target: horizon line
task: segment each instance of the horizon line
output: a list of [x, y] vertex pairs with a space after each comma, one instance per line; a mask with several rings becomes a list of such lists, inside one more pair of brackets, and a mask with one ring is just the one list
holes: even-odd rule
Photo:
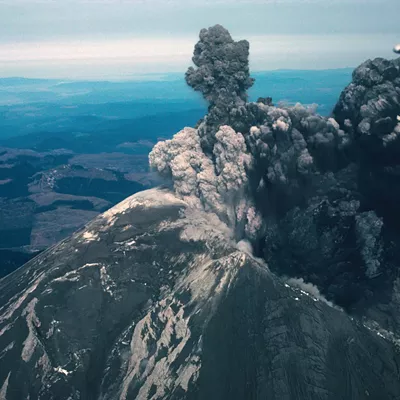
[[[0, 80], [13, 80], [21, 79], [19, 80], [54, 81], [77, 82], [130, 82], [141, 81], [137, 78], [152, 77], [164, 77], [182, 74], [183, 79], [186, 71], [181, 71], [159, 72], [133, 74], [125, 79], [123, 76], [112, 78], [103, 77], [105, 79], [100, 79], [96, 78], [92, 79], [88, 78], [79, 78], [57, 77], [52, 78], [23, 76], [0, 76]], [[282, 68], [259, 70], [253, 70], [250, 74], [268, 73], [277, 72], [311, 72], [334, 71], [348, 70], [358, 68], [353, 66], [344, 66], [346, 67], [330, 68]]]

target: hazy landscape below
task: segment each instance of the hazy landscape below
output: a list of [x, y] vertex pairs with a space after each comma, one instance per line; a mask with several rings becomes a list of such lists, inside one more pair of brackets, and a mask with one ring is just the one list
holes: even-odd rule
[[[194, 126], [206, 112], [206, 105], [200, 95], [192, 91], [185, 83], [183, 73], [162, 75], [148, 75], [136, 81], [118, 82], [63, 81], [16, 78], [0, 78], [0, 277], [21, 265], [33, 255], [69, 235], [98, 214], [133, 193], [161, 183], [149, 170], [147, 156], [154, 144], [161, 139], [169, 138], [185, 126]], [[256, 83], [249, 92], [252, 102], [259, 97], [272, 97], [273, 102], [315, 104], [319, 113], [325, 115], [330, 113], [341, 91], [350, 82], [352, 69], [309, 71], [285, 70], [253, 73]]]

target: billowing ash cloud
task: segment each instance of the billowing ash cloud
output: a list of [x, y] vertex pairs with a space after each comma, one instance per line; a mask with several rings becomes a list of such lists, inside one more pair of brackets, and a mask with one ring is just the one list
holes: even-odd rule
[[[157, 144], [149, 155], [150, 165], [165, 177], [171, 179], [176, 194], [194, 208], [211, 212], [232, 230], [232, 237], [258, 256], [262, 255], [272, 270], [291, 276], [301, 276], [308, 282], [318, 285], [329, 299], [335, 299], [341, 305], [349, 304], [370, 291], [374, 277], [391, 273], [388, 266], [396, 263], [385, 259], [385, 239], [400, 221], [400, 183], [398, 179], [400, 167], [400, 59], [389, 61], [381, 59], [366, 62], [354, 71], [353, 81], [343, 92], [332, 116], [328, 118], [318, 115], [315, 109], [297, 104], [291, 107], [275, 107], [268, 96], [248, 104], [246, 90], [253, 84], [248, 67], [249, 44], [245, 41], [235, 42], [224, 28], [218, 25], [201, 31], [193, 56], [194, 66], [186, 72], [187, 83], [202, 94], [209, 103], [208, 113], [196, 128], [184, 128], [171, 139]], [[390, 229], [386, 229], [386, 221], [394, 215]], [[389, 243], [397, 243], [397, 235]]]
[[335, 120], [318, 116], [313, 109], [297, 105], [286, 109], [272, 106], [270, 100], [246, 104], [247, 95], [246, 90], [253, 84], [248, 67], [249, 45], [247, 41], [235, 42], [221, 25], [200, 31], [200, 40], [195, 47], [193, 59], [196, 68], [190, 67], [186, 74], [188, 84], [203, 94], [210, 104], [209, 112], [197, 129], [185, 128], [169, 140], [157, 144], [149, 155], [150, 165], [164, 176], [172, 179], [176, 193], [189, 204], [215, 213], [234, 230], [238, 239], [248, 238], [253, 240], [263, 235], [264, 223], [262, 215], [266, 210], [255, 206], [254, 192], [264, 195], [266, 191], [273, 193], [275, 187], [288, 188], [288, 194], [295, 187], [299, 189], [299, 177], [314, 173], [321, 165], [328, 169], [335, 165], [336, 150], [347, 143], [348, 139]]
[[249, 43], [245, 40], [235, 42], [228, 31], [220, 25], [216, 25], [208, 29], [202, 29], [199, 36], [201, 40], [195, 45], [194, 54], [192, 60], [196, 68], [190, 67], [186, 73], [186, 81], [195, 91], [200, 91], [211, 106], [231, 106], [234, 104], [244, 104], [247, 99], [247, 89], [252, 86], [254, 81], [249, 74]]
[[213, 147], [212, 158], [204, 152], [200, 144], [200, 137], [197, 130], [192, 128], [185, 128], [174, 136], [173, 139], [156, 144], [149, 156], [150, 165], [164, 176], [172, 179], [175, 192], [192, 207], [199, 208], [215, 213], [235, 231], [236, 235], [242, 236], [245, 230], [249, 236], [254, 237], [261, 224], [261, 219], [257, 216], [254, 208], [247, 199], [248, 181], [246, 170], [251, 164], [251, 157], [247, 151], [245, 142], [241, 133], [237, 133], [230, 126], [222, 126], [215, 134], [215, 142]]
[[399, 122], [397, 118], [400, 105], [399, 71], [400, 65], [400, 59], [390, 61], [380, 58], [366, 61], [354, 70], [352, 83], [343, 91], [337, 104], [334, 111], [335, 118], [346, 127], [348, 131], [357, 136], [363, 136], [362, 140], [367, 140], [366, 144], [383, 146], [386, 137], [394, 132], [395, 127]]
[[207, 29], [202, 29], [199, 36], [200, 40], [195, 46], [194, 53], [192, 60], [195, 66], [188, 69], [185, 76], [187, 84], [195, 90], [201, 92], [203, 96], [209, 103], [209, 112], [199, 130], [202, 148], [211, 153], [214, 142], [215, 131], [221, 125], [230, 125], [230, 114], [236, 107], [243, 106], [247, 99], [247, 89], [253, 85], [254, 79], [250, 78], [249, 69], [249, 44], [246, 40], [234, 41], [228, 31], [220, 25], [216, 25]]
[[373, 205], [383, 213], [392, 212], [392, 218], [400, 217], [400, 210], [398, 206], [400, 199], [399, 176], [398, 172], [400, 165], [400, 59], [390, 60], [378, 58], [365, 62], [353, 71], [353, 81], [342, 93], [333, 113], [335, 118], [344, 128], [358, 145], [354, 150], [360, 166], [363, 184]]
[[252, 153], [258, 161], [258, 171], [262, 173], [260, 185], [268, 184], [287, 185], [295, 184], [298, 178], [320, 169], [331, 170], [336, 168], [338, 152], [349, 144], [349, 138], [339, 127], [338, 123], [332, 118], [327, 119], [316, 114], [312, 108], [306, 108], [299, 104], [285, 109], [265, 105], [258, 103], [259, 108], [265, 112], [262, 123], [251, 127], [247, 136], [247, 140]]

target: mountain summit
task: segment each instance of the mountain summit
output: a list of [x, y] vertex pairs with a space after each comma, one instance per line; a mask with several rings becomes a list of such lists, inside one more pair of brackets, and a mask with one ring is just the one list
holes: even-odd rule
[[224, 28], [218, 25], [202, 32], [186, 77], [187, 83], [209, 100], [209, 113], [193, 128], [186, 127], [171, 139], [157, 144], [149, 156], [150, 163], [171, 185], [138, 193], [105, 212], [82, 229], [0, 281], [0, 399], [111, 399], [270, 399], [275, 400], [398, 399], [400, 395], [399, 313], [400, 285], [398, 273], [400, 243], [398, 210], [400, 153], [398, 136], [400, 129], [400, 61], [369, 60], [354, 71], [352, 83], [344, 90], [330, 119], [318, 115], [312, 107], [276, 107], [268, 97], [248, 104], [246, 91], [252, 84], [248, 68], [249, 44], [245, 41], [235, 42]]

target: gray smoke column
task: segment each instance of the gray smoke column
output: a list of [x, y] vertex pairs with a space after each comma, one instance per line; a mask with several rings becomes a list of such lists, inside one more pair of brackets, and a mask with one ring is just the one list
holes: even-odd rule
[[220, 25], [216, 25], [207, 29], [202, 29], [199, 36], [200, 40], [195, 46], [194, 53], [192, 60], [196, 68], [190, 67], [186, 73], [186, 81], [195, 91], [200, 91], [211, 106], [231, 106], [234, 104], [244, 104], [247, 99], [247, 89], [251, 87], [254, 81], [249, 74], [249, 43], [245, 40], [235, 42], [228, 31]]
[[201, 145], [205, 151], [211, 154], [213, 149], [215, 132], [223, 125], [232, 125], [232, 114], [236, 109], [244, 106], [247, 100], [247, 89], [252, 86], [254, 81], [249, 75], [249, 44], [247, 40], [234, 41], [228, 31], [220, 25], [216, 25], [207, 29], [202, 29], [199, 36], [199, 41], [195, 46], [192, 60], [195, 66], [188, 69], [185, 76], [187, 83], [196, 91], [200, 91], [209, 104], [208, 113], [199, 128], [199, 134], [201, 138]]
[[249, 43], [244, 40], [235, 42], [228, 31], [219, 24], [207, 29], [201, 30], [192, 60], [195, 66], [189, 68], [185, 76], [188, 85], [200, 92], [209, 103], [208, 113], [197, 129], [186, 128], [175, 135], [173, 139], [158, 143], [151, 152], [149, 158], [151, 166], [164, 176], [172, 179], [175, 192], [191, 206], [215, 213], [221, 220], [229, 225], [238, 241], [244, 237], [256, 238], [262, 229], [262, 219], [254, 207], [249, 194], [249, 181], [247, 171], [252, 167], [252, 156], [248, 150], [243, 134], [232, 128], [229, 124], [232, 112], [241, 108], [246, 113], [247, 90], [255, 81], [249, 76]]

